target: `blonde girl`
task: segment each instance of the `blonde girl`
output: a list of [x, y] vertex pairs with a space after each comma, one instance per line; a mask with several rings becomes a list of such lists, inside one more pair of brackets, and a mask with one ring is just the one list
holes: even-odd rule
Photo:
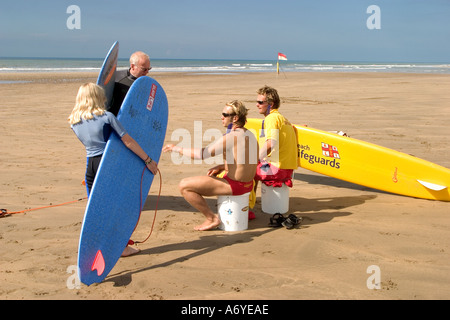
[[88, 196], [89, 196], [98, 168], [110, 134], [114, 130], [125, 145], [144, 161], [147, 167], [153, 174], [157, 174], [157, 163], [151, 159], [139, 145], [126, 131], [122, 125], [113, 114], [105, 110], [106, 97], [103, 88], [93, 83], [87, 83], [80, 86], [76, 99], [76, 103], [68, 120], [74, 132], [86, 148], [87, 160], [86, 176], [85, 178]]

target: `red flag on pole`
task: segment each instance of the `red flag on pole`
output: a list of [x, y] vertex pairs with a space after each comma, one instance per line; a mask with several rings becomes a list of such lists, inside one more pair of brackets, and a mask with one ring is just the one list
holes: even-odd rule
[[288, 60], [285, 54], [281, 53], [278, 53], [278, 60]]

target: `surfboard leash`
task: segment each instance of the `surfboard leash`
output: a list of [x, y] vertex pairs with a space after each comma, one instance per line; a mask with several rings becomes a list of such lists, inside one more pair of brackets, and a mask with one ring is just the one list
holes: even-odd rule
[[[128, 242], [128, 245], [141, 244], [146, 242], [150, 237], [153, 231], [157, 213], [159, 200], [161, 195], [162, 185], [162, 177], [161, 173], [159, 169], [157, 169], [158, 171], [160, 183], [158, 196], [157, 199], [155, 209], [155, 213], [154, 215], [152, 224], [151, 229], [147, 237], [142, 241], [135, 241], [130, 239]], [[138, 221], [133, 232], [135, 231], [139, 223], [142, 212], [143, 205], [142, 204], [142, 186], [144, 174], [147, 169], [145, 166], [141, 176], [140, 193], [140, 209]]]
[[74, 203], [82, 201], [87, 199], [87, 197], [85, 197], [79, 199], [67, 202], [61, 203], [62, 204], [51, 205], [34, 208], [27, 209], [20, 211], [11, 212], [6, 209], [0, 209], [0, 218], [11, 216], [11, 215], [16, 214], [24, 213], [37, 210], [49, 208], [57, 207]]

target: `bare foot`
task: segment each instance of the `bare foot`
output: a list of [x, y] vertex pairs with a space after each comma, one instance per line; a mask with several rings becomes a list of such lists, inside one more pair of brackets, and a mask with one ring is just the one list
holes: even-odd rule
[[140, 249], [128, 246], [124, 249], [124, 250], [122, 254], [121, 253], [121, 257], [126, 257], [136, 254], [140, 252]]
[[220, 224], [221, 221], [220, 221], [219, 217], [215, 215], [213, 219], [206, 219], [202, 224], [195, 227], [194, 229], [198, 231], [204, 231], [216, 229]]

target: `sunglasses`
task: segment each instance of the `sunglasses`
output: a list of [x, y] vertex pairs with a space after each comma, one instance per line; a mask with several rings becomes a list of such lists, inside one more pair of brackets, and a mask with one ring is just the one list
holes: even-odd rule
[[139, 67], [143, 72], [147, 72], [153, 69], [152, 68], [152, 67], [147, 68], [141, 67], [139, 65]]
[[257, 101], [256, 100], [257, 104], [261, 105], [265, 103], [267, 101]]
[[230, 114], [226, 113], [222, 113], [222, 116], [225, 118], [236, 115], [237, 114], [232, 113]]

